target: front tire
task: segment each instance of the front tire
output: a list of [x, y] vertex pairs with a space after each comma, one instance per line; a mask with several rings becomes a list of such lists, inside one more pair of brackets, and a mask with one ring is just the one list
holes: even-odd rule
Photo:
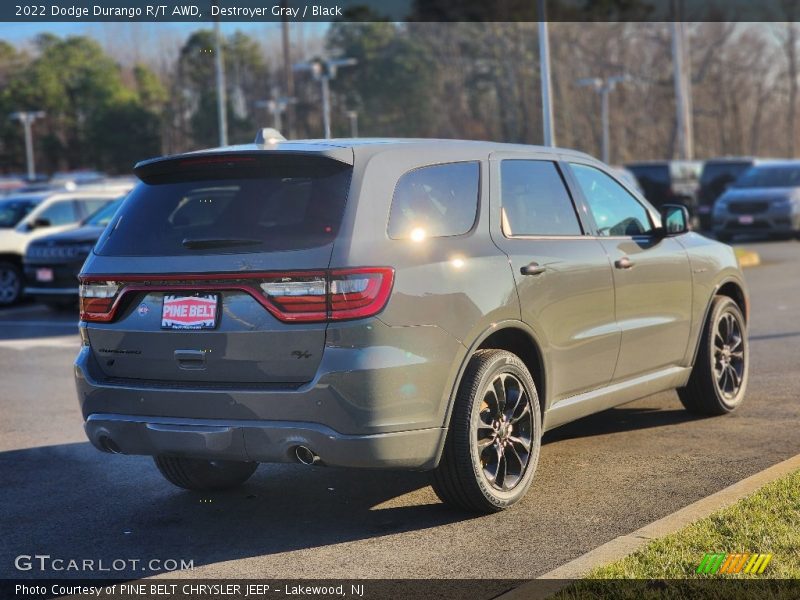
[[157, 467], [166, 480], [177, 486], [185, 489], [197, 491], [209, 491], [231, 489], [244, 483], [257, 469], [258, 463], [237, 461], [219, 460], [209, 460], [183, 457], [155, 456], [154, 460]]
[[0, 261], [0, 306], [10, 306], [15, 304], [21, 299], [23, 288], [23, 277], [22, 272], [18, 266], [12, 262]]
[[678, 395], [685, 408], [692, 413], [711, 416], [722, 415], [734, 411], [743, 401], [747, 386], [749, 369], [749, 351], [745, 319], [739, 307], [731, 298], [724, 296], [716, 296], [713, 301], [710, 313], [704, 328], [696, 361], [687, 386], [678, 390]]
[[492, 513], [506, 509], [520, 500], [531, 485], [538, 460], [541, 436], [541, 420], [538, 396], [534, 382], [526, 366], [516, 355], [502, 350], [488, 349], [476, 352], [468, 366], [458, 390], [442, 457], [438, 466], [433, 472], [433, 490], [443, 502], [471, 512]]

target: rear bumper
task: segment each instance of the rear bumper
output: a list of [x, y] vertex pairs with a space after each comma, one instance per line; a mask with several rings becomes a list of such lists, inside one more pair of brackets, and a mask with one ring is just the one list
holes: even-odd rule
[[434, 468], [444, 429], [437, 428], [368, 435], [344, 435], [319, 424], [296, 422], [188, 419], [157, 417], [138, 417], [108, 414], [89, 415], [85, 427], [87, 435], [94, 446], [104, 452], [118, 452], [124, 454], [185, 456], [189, 457], [277, 463], [296, 462], [295, 453], [296, 446], [306, 446], [320, 457], [322, 464], [330, 466], [365, 468], [389, 468], [426, 470]]
[[427, 326], [390, 327], [378, 319], [329, 325], [325, 350], [313, 381], [300, 384], [240, 384], [172, 382], [127, 379], [121, 380], [105, 377], [90, 346], [82, 346], [74, 367], [78, 396], [90, 441], [103, 450], [102, 436], [108, 436], [124, 454], [167, 454], [265, 462], [294, 461], [294, 446], [305, 445], [318, 454], [326, 465], [381, 468], [429, 469], [436, 465], [444, 439], [446, 418], [455, 377], [467, 351], [459, 341], [439, 327]]

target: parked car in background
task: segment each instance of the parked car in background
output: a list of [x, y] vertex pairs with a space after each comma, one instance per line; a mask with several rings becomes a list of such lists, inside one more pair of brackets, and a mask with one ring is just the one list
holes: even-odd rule
[[611, 168], [583, 153], [553, 148], [452, 140], [372, 140], [364, 139], [260, 143], [155, 159], [137, 164], [140, 180], [89, 255], [80, 274], [81, 344], [74, 370], [86, 435], [103, 452], [153, 456], [162, 475], [176, 486], [196, 490], [225, 489], [245, 482], [261, 462], [294, 462], [345, 467], [432, 470], [434, 490], [443, 501], [468, 511], [495, 512], [523, 498], [534, 477], [543, 432], [575, 419], [660, 391], [675, 389], [687, 410], [706, 415], [728, 414], [743, 402], [748, 377], [747, 302], [744, 280], [731, 247], [688, 231], [688, 214], [682, 205], [663, 205], [660, 212], [617, 178]]
[[79, 227], [43, 237], [29, 243], [24, 259], [24, 270], [26, 282], [25, 294], [33, 297], [36, 301], [56, 309], [67, 307], [76, 307], [78, 302], [78, 275], [83, 264], [96, 242], [123, 202], [123, 196], [102, 208], [83, 222]]
[[25, 186], [24, 180], [18, 176], [2, 176], [0, 179], [0, 198], [16, 192], [21, 188]]
[[667, 160], [663, 161], [647, 161], [632, 163], [625, 165], [636, 177], [645, 197], [657, 208], [670, 203], [683, 205], [689, 210], [690, 216], [695, 222], [697, 214], [697, 197], [702, 163], [698, 161]]
[[13, 228], [0, 229], [0, 306], [14, 304], [21, 298], [25, 286], [23, 270], [23, 257], [30, 241], [73, 227], [130, 189], [129, 187], [87, 186], [78, 191], [50, 193], [43, 196], [37, 206]]
[[697, 209], [700, 228], [709, 231], [712, 227], [712, 216], [714, 203], [741, 174], [759, 161], [751, 157], [723, 157], [710, 159], [704, 162], [699, 182]]
[[17, 194], [0, 199], [0, 229], [8, 229], [14, 227], [43, 200], [45, 196], [40, 194]]
[[755, 165], [743, 173], [723, 194], [714, 205], [713, 216], [713, 231], [719, 241], [730, 241], [734, 235], [741, 233], [756, 233], [779, 239], [786, 239], [800, 234], [800, 160], [772, 161]]

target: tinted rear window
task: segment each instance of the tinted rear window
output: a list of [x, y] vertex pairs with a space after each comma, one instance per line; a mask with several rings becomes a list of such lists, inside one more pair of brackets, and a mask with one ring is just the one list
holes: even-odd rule
[[389, 238], [400, 239], [412, 237], [418, 234], [427, 237], [437, 237], [452, 236], [467, 233], [473, 226], [477, 213], [479, 186], [479, 162], [459, 162], [422, 167], [409, 172], [400, 177], [396, 186], [393, 198], [388, 228]]
[[171, 169], [160, 166], [141, 175], [145, 180], [132, 191], [98, 243], [97, 254], [121, 256], [161, 256], [261, 252], [304, 249], [324, 245], [333, 241], [339, 228], [349, 188], [352, 167], [327, 158], [305, 157], [241, 159], [239, 163], [221, 164], [218, 159], [201, 157], [178, 161]]
[[503, 160], [501, 164], [501, 199], [503, 210], [503, 230], [507, 236], [525, 235], [581, 235], [582, 233], [572, 202], [561, 176], [553, 162], [526, 160]]
[[641, 184], [644, 186], [650, 183], [664, 185], [669, 185], [671, 181], [670, 171], [667, 165], [629, 165], [627, 168], [632, 171]]
[[746, 162], [730, 162], [726, 161], [717, 163], [707, 162], [703, 169], [700, 181], [702, 185], [712, 185], [721, 182], [729, 182], [734, 180], [748, 168], [753, 164]]

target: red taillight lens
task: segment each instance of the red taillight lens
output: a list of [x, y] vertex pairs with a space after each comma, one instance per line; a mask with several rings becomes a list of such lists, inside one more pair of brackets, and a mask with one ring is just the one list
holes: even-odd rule
[[381, 311], [385, 305], [391, 292], [394, 272], [392, 268], [360, 268], [356, 269], [331, 270], [323, 276], [288, 275], [271, 278], [260, 285], [272, 307], [276, 309], [275, 316], [284, 321], [315, 321], [352, 319], [369, 317]]
[[364, 268], [366, 269], [335, 270], [330, 273], [329, 280], [329, 298], [330, 306], [329, 319], [338, 320], [362, 318], [374, 315], [381, 311], [386, 304], [392, 288], [394, 271], [388, 268], [376, 269]]
[[80, 299], [80, 318], [85, 321], [92, 321], [101, 322], [110, 321], [113, 317], [113, 311], [115, 303], [119, 294], [120, 286], [119, 282], [109, 281], [94, 281], [81, 283], [79, 295]]
[[82, 279], [80, 289], [81, 320], [93, 322], [109, 322], [113, 319], [123, 296], [134, 292], [181, 291], [185, 292], [238, 290], [249, 294], [278, 319], [285, 322], [320, 322], [363, 318], [375, 315], [383, 309], [391, 293], [394, 275], [393, 268], [366, 267], [312, 272], [238, 274], [169, 275], [91, 276]]

